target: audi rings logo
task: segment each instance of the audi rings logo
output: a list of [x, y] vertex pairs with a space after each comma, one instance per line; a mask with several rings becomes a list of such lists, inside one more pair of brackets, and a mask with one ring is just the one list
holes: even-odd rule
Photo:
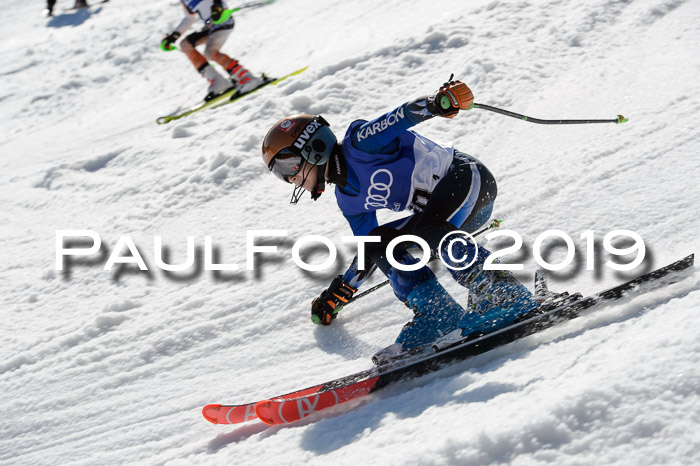
[[[393, 181], [393, 175], [388, 169], [379, 169], [373, 173], [370, 179], [370, 185], [367, 191], [366, 201], [364, 207], [368, 210], [371, 208], [386, 208], [388, 204], [388, 200], [391, 194], [391, 188]], [[389, 176], [387, 181], [383, 181], [384, 177], [379, 176], [384, 173]]]

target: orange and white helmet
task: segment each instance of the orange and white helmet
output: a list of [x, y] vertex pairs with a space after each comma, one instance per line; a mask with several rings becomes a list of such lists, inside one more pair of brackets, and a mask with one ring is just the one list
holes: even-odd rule
[[335, 136], [329, 127], [329, 123], [320, 115], [301, 114], [281, 119], [268, 132], [264, 139], [262, 146], [262, 155], [263, 161], [270, 171], [284, 181], [289, 182], [289, 178], [297, 174], [301, 167], [302, 159], [312, 165], [323, 166], [328, 162], [337, 140]]

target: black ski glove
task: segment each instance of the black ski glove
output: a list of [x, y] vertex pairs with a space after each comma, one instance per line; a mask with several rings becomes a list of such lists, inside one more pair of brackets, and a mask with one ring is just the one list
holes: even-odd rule
[[223, 13], [224, 9], [220, 0], [215, 0], [212, 5], [211, 8], [211, 18], [213, 22], [218, 22], [221, 17]]
[[337, 314], [353, 295], [357, 290], [351, 287], [342, 281], [342, 276], [337, 276], [332, 282], [328, 289], [323, 291], [320, 296], [312, 302], [311, 319], [314, 324], [318, 324], [329, 325], [332, 320], [336, 318]]
[[472, 106], [474, 99], [472, 92], [467, 85], [460, 81], [452, 81], [451, 75], [449, 82], [445, 83], [434, 95], [428, 98], [427, 103], [427, 108], [432, 114], [448, 118], [452, 118], [458, 114], [459, 110], [464, 110], [468, 109]]
[[160, 48], [164, 51], [169, 51], [173, 50], [172, 44], [178, 40], [181, 35], [179, 32], [175, 31], [165, 37], [164, 38], [161, 43]]

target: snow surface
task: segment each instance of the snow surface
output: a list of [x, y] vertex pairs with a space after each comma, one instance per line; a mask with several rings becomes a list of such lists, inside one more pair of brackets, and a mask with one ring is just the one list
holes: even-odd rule
[[[353, 409], [341, 408], [283, 428], [256, 423], [215, 427], [200, 416], [203, 404], [248, 402], [308, 386], [370, 367], [369, 355], [391, 343], [411, 314], [386, 288], [344, 310], [332, 327], [314, 327], [309, 321], [309, 303], [353, 255], [344, 248], [336, 271], [306, 274], [290, 261], [292, 241], [311, 232], [336, 240], [350, 233], [329, 192], [319, 201], [288, 205], [291, 189], [261, 169], [259, 150], [265, 131], [282, 116], [299, 112], [322, 113], [339, 133], [355, 118], [372, 118], [414, 97], [433, 92], [452, 72], [471, 86], [477, 101], [542, 118], [630, 118], [628, 125], [538, 126], [477, 109], [451, 120], [435, 119], [416, 129], [478, 156], [492, 169], [500, 185], [495, 214], [524, 237], [526, 248], [512, 258], [526, 264], [520, 276], [529, 286], [536, 266], [531, 249], [538, 234], [555, 227], [574, 237], [577, 247], [576, 264], [550, 277], [551, 288], [589, 293], [630, 278], [603, 266], [608, 257], [600, 248], [596, 271], [586, 271], [581, 231], [595, 230], [599, 243], [606, 232], [621, 228], [637, 231], [646, 242], [650, 259], [636, 273], [700, 251], [700, 158], [699, 0], [386, 1], [286, 0], [238, 13], [236, 29], [224, 49], [251, 69], [278, 75], [309, 65], [306, 73], [224, 108], [158, 127], [155, 118], [198, 101], [206, 86], [182, 54], [160, 52], [158, 42], [182, 17], [176, 1], [119, 0], [53, 19], [39, 17], [43, 2], [0, 1], [4, 13], [0, 97], [0, 306], [0, 462], [4, 464], [557, 464], [700, 464], [700, 277], [697, 267], [679, 284], [590, 312], [581, 318], [418, 380], [384, 390]], [[239, 264], [241, 271], [215, 273], [197, 268], [169, 275], [155, 267], [153, 235], [162, 235], [172, 263], [185, 261], [187, 235], [194, 236], [200, 254], [207, 234], [212, 237], [222, 262]], [[72, 265], [66, 274], [55, 267], [55, 231], [61, 229], [91, 229], [103, 240], [102, 254]], [[258, 257], [256, 272], [245, 271], [247, 230], [286, 229], [290, 235], [278, 254]], [[130, 235], [151, 268], [147, 274], [131, 266], [116, 273], [101, 269], [123, 235]], [[552, 249], [552, 261], [563, 257], [563, 248]], [[440, 273], [450, 291], [461, 291]]]

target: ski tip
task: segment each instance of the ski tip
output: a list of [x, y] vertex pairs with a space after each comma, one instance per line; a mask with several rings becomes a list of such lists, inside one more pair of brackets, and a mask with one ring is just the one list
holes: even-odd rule
[[277, 81], [281, 81], [293, 76], [299, 75], [300, 74], [307, 70], [309, 67], [308, 65], [304, 67], [296, 70], [278, 79]]
[[202, 409], [202, 413], [205, 419], [210, 422], [214, 424], [218, 424], [218, 412], [221, 408], [221, 404], [208, 404]]
[[271, 407], [272, 401], [270, 400], [264, 400], [259, 402], [255, 406], [255, 413], [262, 422], [269, 425], [275, 425], [274, 417], [272, 415], [272, 411]]

